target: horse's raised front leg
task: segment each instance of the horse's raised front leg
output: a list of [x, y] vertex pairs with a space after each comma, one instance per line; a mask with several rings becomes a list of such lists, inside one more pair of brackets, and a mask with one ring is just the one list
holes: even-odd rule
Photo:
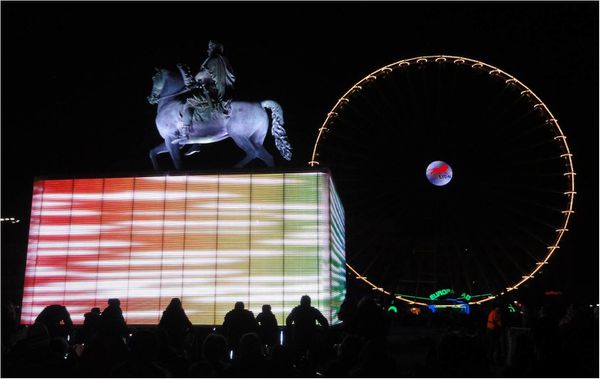
[[165, 140], [164, 144], [167, 148], [170, 154], [172, 160], [175, 167], [175, 169], [180, 170], [182, 167], [181, 157], [179, 149], [181, 147], [177, 144], [173, 144], [171, 138], [167, 137]]
[[160, 170], [156, 156], [159, 154], [167, 152], [168, 150], [164, 142], [150, 150], [149, 155], [150, 158], [152, 162], [153, 168], [155, 170]]

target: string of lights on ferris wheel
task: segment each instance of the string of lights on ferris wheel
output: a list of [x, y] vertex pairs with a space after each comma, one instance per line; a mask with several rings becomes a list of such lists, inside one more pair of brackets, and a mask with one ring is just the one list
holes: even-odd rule
[[[536, 275], [560, 247], [560, 241], [568, 230], [569, 221], [573, 213], [574, 198], [576, 194], [575, 187], [575, 179], [576, 173], [573, 168], [573, 156], [567, 142], [567, 138], [554, 115], [546, 105], [530, 88], [513, 76], [502, 70], [489, 64], [477, 60], [459, 56], [443, 55], [427, 55], [398, 61], [378, 69], [367, 75], [351, 87], [336, 103], [319, 129], [318, 135], [313, 148], [311, 159], [308, 163], [311, 167], [319, 166], [319, 144], [329, 130], [328, 126], [332, 120], [338, 116], [341, 108], [345, 105], [350, 103], [350, 97], [354, 94], [359, 93], [366, 85], [390, 73], [395, 69], [432, 62], [439, 63], [449, 63], [469, 66], [474, 70], [482, 70], [493, 76], [503, 79], [507, 86], [511, 86], [520, 90], [520, 95], [531, 99], [533, 103], [533, 109], [541, 111], [548, 115], [545, 124], [552, 128], [555, 134], [554, 140], [559, 143], [564, 153], [559, 156], [566, 162], [567, 171], [561, 174], [568, 178], [568, 190], [563, 193], [567, 198], [567, 207], [561, 211], [563, 218], [562, 226], [555, 230], [556, 236], [552, 244], [546, 247], [547, 251], [543, 259], [537, 262], [531, 271], [514, 284], [507, 287], [498, 294], [489, 294], [483, 298], [466, 302], [470, 304], [481, 304], [518, 288]], [[374, 290], [411, 304], [422, 305], [426, 306], [428, 303], [416, 300], [412, 295], [409, 299], [406, 295], [393, 294], [372, 282], [365, 276], [361, 274], [348, 263], [346, 265], [355, 278], [362, 281]]]

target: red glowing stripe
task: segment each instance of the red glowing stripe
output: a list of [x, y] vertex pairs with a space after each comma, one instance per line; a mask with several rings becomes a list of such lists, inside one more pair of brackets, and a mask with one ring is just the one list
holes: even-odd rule
[[443, 164], [443, 165], [436, 167], [431, 168], [428, 172], [432, 175], [437, 175], [445, 173], [449, 167], [447, 164]]

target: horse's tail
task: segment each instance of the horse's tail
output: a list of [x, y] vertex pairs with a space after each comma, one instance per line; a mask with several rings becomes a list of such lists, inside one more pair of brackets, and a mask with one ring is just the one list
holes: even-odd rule
[[283, 119], [283, 111], [281, 107], [277, 102], [270, 100], [265, 100], [260, 103], [262, 107], [271, 110], [272, 125], [271, 132], [275, 139], [275, 143], [277, 148], [281, 154], [283, 158], [287, 160], [291, 160], [292, 154], [292, 147], [288, 141], [285, 129], [283, 127], [284, 120]]

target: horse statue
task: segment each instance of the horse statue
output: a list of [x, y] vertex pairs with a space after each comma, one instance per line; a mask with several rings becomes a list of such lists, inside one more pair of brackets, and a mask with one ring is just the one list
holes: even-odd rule
[[[150, 150], [149, 155], [155, 170], [159, 170], [157, 155], [168, 152], [176, 169], [181, 169], [182, 165], [180, 150], [183, 146], [190, 144], [206, 144], [221, 141], [230, 137], [247, 155], [234, 166], [243, 167], [254, 159], [259, 158], [269, 167], [274, 166], [274, 157], [262, 146], [270, 124], [277, 148], [284, 159], [290, 160], [292, 153], [283, 124], [283, 112], [281, 106], [273, 100], [267, 100], [256, 102], [232, 101], [230, 114], [229, 118], [219, 118], [205, 122], [199, 122], [194, 119], [189, 132], [189, 138], [184, 140], [180, 139], [177, 125], [182, 123], [181, 111], [185, 100], [184, 94], [189, 92], [185, 85], [181, 74], [165, 69], [156, 68], [151, 95], [147, 98], [150, 104], [158, 104], [157, 115], [155, 120], [157, 128], [164, 142]], [[267, 110], [271, 113], [271, 122]]]

